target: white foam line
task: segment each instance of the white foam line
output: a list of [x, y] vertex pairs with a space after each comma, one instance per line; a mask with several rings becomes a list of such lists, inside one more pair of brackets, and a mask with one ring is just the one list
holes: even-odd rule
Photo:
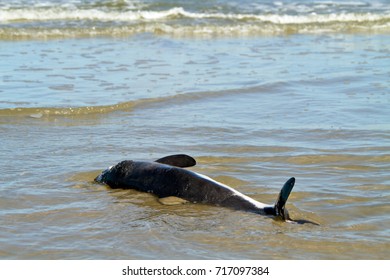
[[240, 20], [251, 20], [263, 22], [268, 22], [276, 24], [304, 24], [319, 23], [342, 22], [359, 22], [385, 20], [390, 20], [390, 13], [376, 14], [368, 13], [340, 13], [324, 14], [292, 15], [268, 14], [266, 15], [252, 14], [197, 13], [185, 11], [181, 6], [164, 11], [138, 11], [116, 12], [110, 12], [94, 9], [87, 9], [83, 10], [73, 9], [55, 8], [43, 9], [39, 8], [23, 9], [4, 9], [0, 10], [0, 22], [17, 21], [29, 20], [34, 21], [57, 20], [89, 20], [112, 21], [122, 21], [126, 22], [139, 21], [152, 21], [169, 19], [171, 17], [180, 16], [195, 19], [217, 19]]

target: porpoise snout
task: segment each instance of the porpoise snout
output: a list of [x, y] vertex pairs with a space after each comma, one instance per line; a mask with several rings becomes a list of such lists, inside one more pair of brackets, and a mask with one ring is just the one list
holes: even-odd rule
[[105, 175], [115, 166], [111, 166], [109, 167], [105, 170], [101, 172], [102, 173], [98, 175], [94, 180], [96, 182], [100, 183], [104, 183], [105, 181]]

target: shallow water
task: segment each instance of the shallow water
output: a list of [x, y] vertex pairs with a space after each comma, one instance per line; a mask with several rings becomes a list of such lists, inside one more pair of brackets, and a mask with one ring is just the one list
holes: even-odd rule
[[[163, 36], [147, 33], [128, 36], [43, 40], [0, 41], [1, 72], [0, 103], [0, 159], [2, 174], [0, 178], [0, 259], [389, 259], [390, 217], [390, 177], [390, 100], [389, 95], [390, 37], [385, 34], [324, 33], [317, 34], [296, 34], [288, 36], [229, 36], [216, 38]], [[259, 215], [199, 204], [163, 206], [152, 195], [129, 190], [113, 190], [92, 182], [101, 170], [124, 159], [153, 160], [173, 153], [187, 153], [199, 161], [192, 169], [222, 182], [264, 203], [272, 203], [286, 180], [293, 175], [298, 180], [286, 206], [293, 217], [318, 222], [320, 226], [283, 223]]]

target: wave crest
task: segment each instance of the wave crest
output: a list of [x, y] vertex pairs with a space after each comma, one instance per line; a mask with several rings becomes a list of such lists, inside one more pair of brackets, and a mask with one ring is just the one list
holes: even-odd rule
[[33, 7], [32, 8], [10, 9], [0, 9], [0, 16], [0, 39], [15, 38], [70, 37], [95, 36], [127, 36], [133, 34], [147, 32], [167, 34], [176, 36], [225, 35], [235, 36], [244, 35], [307, 33], [342, 32], [373, 32], [390, 33], [390, 12], [377, 13], [371, 12], [336, 12], [325, 14], [310, 13], [300, 14], [294, 14], [262, 13], [264, 14], [190, 12], [180, 7], [173, 8], [162, 11], [121, 11], [56, 7], [43, 8]]
[[112, 21], [121, 21], [125, 22], [167, 20], [180, 17], [190, 19], [213, 19], [243, 21], [251, 21], [268, 22], [278, 24], [326, 23], [331, 22], [362, 22], [385, 21], [390, 20], [390, 13], [385, 13], [381, 14], [368, 12], [366, 13], [348, 13], [348, 12], [324, 14], [318, 14], [314, 13], [301, 15], [275, 14], [244, 14], [222, 13], [205, 13], [189, 12], [180, 7], [172, 8], [165, 11], [127, 11], [123, 12], [115, 11], [106, 11], [95, 9], [78, 10], [58, 8], [43, 9], [36, 8], [28, 9], [18, 9], [0, 10], [0, 21], [4, 23], [16, 21], [50, 21], [71, 20]]

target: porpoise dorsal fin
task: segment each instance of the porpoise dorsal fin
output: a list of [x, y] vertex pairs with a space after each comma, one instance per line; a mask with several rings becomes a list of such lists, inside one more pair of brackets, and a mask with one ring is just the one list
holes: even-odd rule
[[295, 182], [295, 178], [293, 177], [292, 177], [285, 183], [280, 192], [274, 207], [276, 216], [278, 216], [285, 220], [288, 218], [285, 212], [285, 205], [290, 194], [294, 186]]
[[156, 162], [173, 166], [178, 167], [183, 167], [181, 168], [194, 166], [197, 164], [196, 163], [195, 159], [190, 156], [183, 154], [178, 154], [176, 155], [172, 155], [161, 158], [157, 160], [156, 161]]

